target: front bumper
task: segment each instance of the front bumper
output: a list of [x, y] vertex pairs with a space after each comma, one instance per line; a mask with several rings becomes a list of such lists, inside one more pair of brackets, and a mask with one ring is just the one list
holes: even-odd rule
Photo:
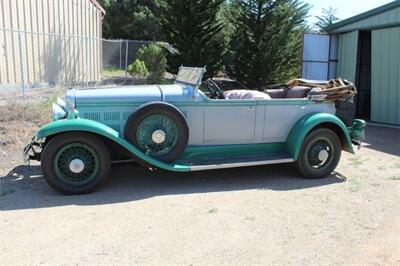
[[43, 139], [38, 139], [35, 135], [25, 146], [23, 152], [23, 156], [25, 163], [29, 163], [32, 160], [40, 161], [43, 147], [44, 147], [44, 144]]

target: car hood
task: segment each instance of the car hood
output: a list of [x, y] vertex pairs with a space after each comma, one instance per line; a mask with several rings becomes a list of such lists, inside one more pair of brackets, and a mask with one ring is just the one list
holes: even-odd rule
[[107, 104], [118, 103], [124, 104], [125, 103], [145, 103], [154, 101], [180, 102], [189, 100], [193, 96], [194, 88], [195, 87], [178, 84], [172, 85], [146, 85], [124, 86], [112, 86], [94, 88], [74, 89], [68, 90], [66, 97], [68, 103], [73, 103], [76, 107], [78, 109], [80, 105], [94, 105], [103, 103]]

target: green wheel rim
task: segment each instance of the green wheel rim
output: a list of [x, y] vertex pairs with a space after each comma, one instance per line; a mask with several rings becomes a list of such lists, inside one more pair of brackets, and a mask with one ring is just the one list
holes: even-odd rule
[[[322, 169], [329, 165], [333, 159], [334, 149], [333, 145], [330, 140], [324, 137], [321, 137], [314, 140], [314, 141], [310, 143], [306, 150], [307, 159], [307, 163], [314, 169]], [[326, 159], [322, 160], [319, 156], [319, 155], [321, 151], [328, 155], [327, 156]]]
[[[58, 151], [55, 157], [54, 162], [54, 168], [56, 173], [61, 180], [66, 183], [72, 185], [83, 185], [89, 183], [97, 174], [99, 170], [99, 159], [97, 154], [90, 146], [80, 143], [73, 143], [64, 146]], [[84, 166], [82, 170], [79, 173], [71, 171], [70, 166], [71, 162], [76, 159], [80, 160]]]
[[[144, 118], [139, 124], [137, 130], [136, 137], [138, 144], [139, 148], [147, 154], [155, 156], [165, 155], [173, 149], [176, 144], [178, 140], [178, 127], [174, 120], [170, 117], [162, 114], [153, 114]], [[155, 131], [160, 131], [160, 130], [164, 132], [165, 138], [163, 142], [157, 143], [153, 140], [152, 135]]]

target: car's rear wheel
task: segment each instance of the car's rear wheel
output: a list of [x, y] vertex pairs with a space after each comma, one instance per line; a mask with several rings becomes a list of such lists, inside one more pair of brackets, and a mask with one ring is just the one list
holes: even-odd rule
[[54, 136], [45, 147], [43, 151], [41, 160], [43, 175], [48, 184], [54, 189], [64, 194], [82, 194], [92, 192], [102, 184], [108, 178], [110, 171], [110, 157], [109, 152], [102, 139], [88, 133], [77, 132], [67, 133]]
[[336, 133], [329, 129], [325, 128], [318, 128], [309, 133], [303, 142], [296, 164], [298, 170], [305, 178], [314, 179], [326, 177], [334, 170], [340, 161], [341, 153], [341, 149], [342, 149], [340, 140]]
[[166, 104], [160, 103], [156, 103], [142, 107], [130, 116], [125, 126], [124, 137], [143, 152], [148, 155], [165, 162], [173, 162], [179, 158], [187, 146], [189, 135], [189, 129], [186, 120], [180, 111]]

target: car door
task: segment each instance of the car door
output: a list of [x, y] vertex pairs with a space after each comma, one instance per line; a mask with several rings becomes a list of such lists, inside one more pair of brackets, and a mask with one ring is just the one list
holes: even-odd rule
[[266, 105], [265, 112], [264, 121], [263, 138], [263, 142], [285, 142], [290, 130], [296, 121], [302, 117], [306, 113], [308, 106], [307, 99], [274, 99], [269, 101]]
[[256, 101], [252, 100], [214, 100], [204, 107], [204, 144], [239, 144], [254, 143], [255, 138], [256, 118]]

